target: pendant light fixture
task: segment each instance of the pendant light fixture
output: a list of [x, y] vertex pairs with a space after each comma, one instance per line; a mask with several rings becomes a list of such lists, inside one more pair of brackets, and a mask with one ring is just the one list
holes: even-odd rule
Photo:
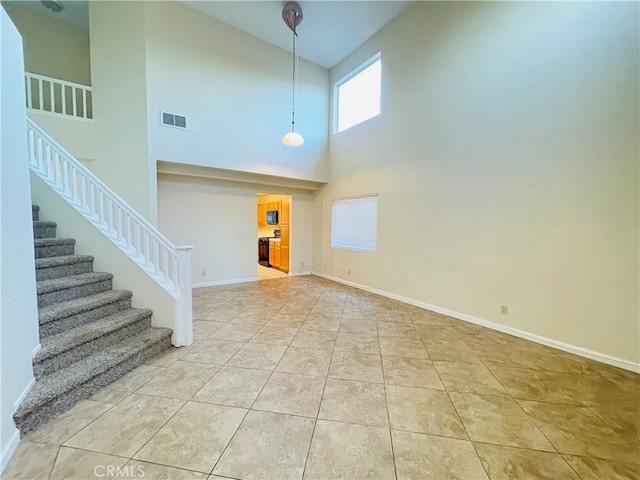
[[304, 143], [304, 139], [299, 133], [295, 132], [295, 103], [297, 91], [298, 77], [298, 57], [296, 49], [296, 39], [297, 35], [296, 28], [302, 22], [303, 14], [301, 7], [295, 1], [290, 1], [285, 4], [282, 11], [282, 17], [286, 25], [290, 28], [293, 33], [292, 64], [293, 64], [292, 73], [292, 111], [291, 132], [287, 133], [282, 139], [282, 143], [287, 146], [300, 146]]

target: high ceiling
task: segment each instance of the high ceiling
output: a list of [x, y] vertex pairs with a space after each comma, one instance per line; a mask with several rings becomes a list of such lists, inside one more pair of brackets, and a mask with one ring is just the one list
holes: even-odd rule
[[[353, 1], [303, 0], [298, 2], [303, 10], [304, 18], [298, 29], [297, 47], [302, 57], [326, 68], [331, 68], [356, 49], [409, 5], [410, 1]], [[291, 52], [291, 32], [282, 20], [281, 11], [286, 2], [269, 0], [259, 1], [223, 1], [181, 0], [187, 5], [265, 41]], [[20, 8], [24, 8], [88, 29], [88, 2], [84, 0], [57, 0], [64, 5], [64, 10], [56, 14], [47, 9], [37, 0], [29, 1], [5, 1], [1, 3]]]
[[[409, 5], [410, 1], [327, 1], [323, 0], [309, 1], [298, 1], [303, 11], [304, 18], [298, 29], [297, 49], [302, 57], [326, 68], [332, 68], [361, 45]], [[187, 5], [285, 50], [291, 51], [292, 34], [282, 20], [281, 11], [286, 1], [213, 1], [181, 0]]]

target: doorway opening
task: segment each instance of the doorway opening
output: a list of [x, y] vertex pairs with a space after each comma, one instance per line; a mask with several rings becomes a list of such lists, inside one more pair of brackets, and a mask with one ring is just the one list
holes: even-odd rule
[[291, 236], [291, 204], [292, 197], [288, 195], [257, 193], [257, 220], [258, 244], [257, 277], [261, 280], [285, 277], [289, 274], [291, 250], [290, 240]]

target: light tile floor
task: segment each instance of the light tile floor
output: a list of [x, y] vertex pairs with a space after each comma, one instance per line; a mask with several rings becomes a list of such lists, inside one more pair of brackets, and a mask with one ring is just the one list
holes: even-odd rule
[[258, 280], [267, 280], [279, 278], [286, 278], [288, 275], [285, 273], [272, 267], [266, 267], [262, 265], [258, 264], [257, 269], [257, 274]]
[[421, 309], [309, 276], [195, 290], [194, 295], [195, 345], [165, 352], [23, 440], [2, 478], [53, 479], [123, 478], [174, 479], [421, 479], [638, 479], [640, 466], [640, 376]]

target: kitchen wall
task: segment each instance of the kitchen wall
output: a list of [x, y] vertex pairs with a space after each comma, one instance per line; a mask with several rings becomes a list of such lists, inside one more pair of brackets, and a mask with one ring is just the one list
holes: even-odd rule
[[[158, 209], [160, 230], [175, 244], [195, 245], [192, 260], [193, 284], [207, 285], [257, 279], [257, 264], [258, 260], [256, 202], [258, 192], [263, 192], [265, 188], [256, 185], [160, 174], [158, 180]], [[301, 192], [285, 192], [292, 194], [291, 273], [309, 273], [311, 269], [313, 195]]]
[[89, 45], [89, 30], [56, 20], [23, 8], [18, 8], [10, 2], [3, 2], [3, 6], [18, 29], [23, 39], [25, 68], [28, 72], [91, 86], [90, 50]]
[[[148, 89], [148, 111], [151, 157], [160, 160], [303, 179], [324, 181], [326, 177], [327, 159], [329, 74], [326, 69], [301, 59], [299, 70], [299, 87], [296, 105], [296, 129], [306, 138], [303, 147], [292, 148], [282, 145], [281, 138], [290, 130], [291, 112], [291, 54], [178, 2], [145, 2], [146, 57]], [[162, 110], [186, 116], [188, 129], [184, 130], [160, 125], [160, 114]]]
[[[613, 357], [630, 367], [639, 364], [639, 214], [638, 115], [639, 50], [638, 3], [549, 2], [417, 2], [330, 72], [333, 83], [379, 51], [382, 55], [382, 115], [330, 138], [330, 180], [314, 204], [314, 270], [363, 285]], [[379, 192], [378, 250], [375, 254], [330, 248], [330, 202], [333, 197]], [[508, 305], [508, 315], [500, 315], [500, 305]]]

